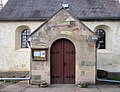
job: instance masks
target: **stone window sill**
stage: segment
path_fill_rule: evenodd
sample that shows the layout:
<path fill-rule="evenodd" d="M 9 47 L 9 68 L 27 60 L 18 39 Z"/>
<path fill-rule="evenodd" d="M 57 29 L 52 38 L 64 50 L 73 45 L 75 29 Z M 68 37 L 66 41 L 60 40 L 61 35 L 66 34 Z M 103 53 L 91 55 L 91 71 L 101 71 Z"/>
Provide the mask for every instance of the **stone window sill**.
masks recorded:
<path fill-rule="evenodd" d="M 21 48 L 16 50 L 18 52 L 28 52 L 32 51 L 28 48 Z"/>
<path fill-rule="evenodd" d="M 102 54 L 106 53 L 111 54 L 111 52 L 106 49 L 98 49 L 97 52 L 98 54 Z"/>

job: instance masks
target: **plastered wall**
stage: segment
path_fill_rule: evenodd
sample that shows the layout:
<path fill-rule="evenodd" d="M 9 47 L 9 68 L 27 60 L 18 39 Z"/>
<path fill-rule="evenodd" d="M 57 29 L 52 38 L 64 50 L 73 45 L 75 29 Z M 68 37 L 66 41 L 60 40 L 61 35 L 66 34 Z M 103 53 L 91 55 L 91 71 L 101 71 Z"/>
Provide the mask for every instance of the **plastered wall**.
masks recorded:
<path fill-rule="evenodd" d="M 20 49 L 22 48 L 15 49 L 15 33 L 16 29 L 20 26 L 28 26 L 30 28 L 31 32 L 35 30 L 43 22 L 36 22 L 30 21 L 28 22 L 0 22 L 0 43 L 1 41 L 0 48 L 0 70 L 3 71 L 23 71 L 30 70 L 30 50 L 28 49 Z M 106 42 L 107 48 L 104 50 L 98 50 L 97 61 L 97 68 L 99 69 L 103 69 L 112 72 L 120 72 L 120 66 L 119 68 L 120 62 L 119 63 L 120 57 L 120 39 L 120 22 L 118 21 L 87 21 L 89 22 L 85 21 L 81 21 L 92 30 L 94 31 L 98 28 L 104 28 L 104 29 L 106 33 Z"/>
<path fill-rule="evenodd" d="M 29 71 L 30 69 L 30 49 L 28 48 L 21 48 L 20 42 L 18 43 L 14 42 L 17 41 L 22 40 L 19 38 L 22 36 L 20 36 L 21 30 L 17 30 L 19 26 L 20 27 L 25 26 L 29 28 L 31 31 L 31 32 L 35 30 L 38 26 L 39 27 L 40 24 L 41 26 L 41 22 L 0 22 L 0 71 Z M 18 37 L 18 35 L 16 35 L 16 32 L 18 32 L 20 37 Z M 17 47 L 16 49 L 16 45 L 20 45 Z"/>

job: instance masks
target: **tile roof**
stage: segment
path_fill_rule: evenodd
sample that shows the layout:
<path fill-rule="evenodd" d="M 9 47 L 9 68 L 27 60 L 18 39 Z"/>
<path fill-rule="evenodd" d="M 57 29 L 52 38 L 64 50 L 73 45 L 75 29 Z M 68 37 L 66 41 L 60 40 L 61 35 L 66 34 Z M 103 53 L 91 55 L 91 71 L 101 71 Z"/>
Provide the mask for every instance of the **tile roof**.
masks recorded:
<path fill-rule="evenodd" d="M 62 5 L 62 3 L 67 4 L 69 4 L 69 9 L 68 11 L 74 16 L 80 19 L 113 19 L 120 19 L 120 4 L 118 0 L 9 0 L 7 4 L 5 6 L 0 12 L 0 20 L 43 20 L 48 18 L 61 9 Z"/>

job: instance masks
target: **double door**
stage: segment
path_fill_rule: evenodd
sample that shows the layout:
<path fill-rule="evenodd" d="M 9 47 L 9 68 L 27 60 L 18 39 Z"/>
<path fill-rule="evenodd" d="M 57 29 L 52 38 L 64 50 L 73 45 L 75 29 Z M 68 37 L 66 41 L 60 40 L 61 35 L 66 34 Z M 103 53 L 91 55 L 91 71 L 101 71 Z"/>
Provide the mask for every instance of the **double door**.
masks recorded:
<path fill-rule="evenodd" d="M 74 84 L 75 82 L 75 48 L 72 42 L 66 39 L 60 39 L 56 41 L 52 44 L 50 53 L 51 55 L 50 59 L 51 57 L 51 83 L 54 84 Z"/>

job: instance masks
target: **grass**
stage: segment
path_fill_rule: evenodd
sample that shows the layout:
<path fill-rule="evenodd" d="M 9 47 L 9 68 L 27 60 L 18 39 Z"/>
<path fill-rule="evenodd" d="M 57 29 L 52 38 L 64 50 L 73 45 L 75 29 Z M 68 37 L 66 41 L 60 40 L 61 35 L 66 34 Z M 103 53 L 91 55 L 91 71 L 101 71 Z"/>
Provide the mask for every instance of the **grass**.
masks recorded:
<path fill-rule="evenodd" d="M 12 84 L 20 82 L 16 80 L 1 80 L 1 82 L 8 83 L 12 83 Z"/>
<path fill-rule="evenodd" d="M 116 76 L 112 77 L 108 78 L 110 77 L 106 78 L 109 80 L 115 80 L 120 81 L 120 77 L 119 76 Z"/>

